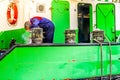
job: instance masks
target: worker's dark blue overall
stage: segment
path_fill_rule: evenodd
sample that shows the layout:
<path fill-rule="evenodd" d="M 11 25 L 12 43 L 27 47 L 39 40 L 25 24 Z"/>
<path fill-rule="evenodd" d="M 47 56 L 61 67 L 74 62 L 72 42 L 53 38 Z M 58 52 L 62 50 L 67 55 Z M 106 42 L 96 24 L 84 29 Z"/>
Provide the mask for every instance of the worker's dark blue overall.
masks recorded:
<path fill-rule="evenodd" d="M 43 43 L 53 43 L 54 29 L 55 28 L 53 23 L 48 19 L 40 17 L 34 17 L 30 19 L 31 24 L 31 28 L 35 28 L 38 27 L 43 28 L 43 32 L 46 32 L 43 34 L 45 38 L 43 39 Z"/>

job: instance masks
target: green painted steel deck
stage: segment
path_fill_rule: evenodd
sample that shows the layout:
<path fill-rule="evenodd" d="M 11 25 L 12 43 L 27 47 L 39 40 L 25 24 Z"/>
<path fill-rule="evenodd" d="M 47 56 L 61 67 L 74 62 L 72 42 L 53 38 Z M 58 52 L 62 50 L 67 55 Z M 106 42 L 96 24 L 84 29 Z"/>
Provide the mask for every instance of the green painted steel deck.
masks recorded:
<path fill-rule="evenodd" d="M 120 44 L 111 43 L 111 45 L 110 47 L 108 43 L 103 43 L 103 45 L 101 48 L 99 44 L 95 43 L 82 43 L 80 44 L 51 44 L 31 45 L 17 45 L 13 47 L 9 50 L 2 56 L 1 55 L 0 66 L 0 80 L 63 80 L 67 78 L 74 79 L 92 77 L 98 76 L 109 75 L 110 73 L 110 53 L 112 57 L 112 73 L 113 75 L 118 74 L 120 74 L 120 67 L 119 69 L 120 63 Z M 101 75 L 101 53 L 100 49 L 102 48 L 102 68 L 103 72 Z M 111 50 L 111 54 L 110 52 Z"/>

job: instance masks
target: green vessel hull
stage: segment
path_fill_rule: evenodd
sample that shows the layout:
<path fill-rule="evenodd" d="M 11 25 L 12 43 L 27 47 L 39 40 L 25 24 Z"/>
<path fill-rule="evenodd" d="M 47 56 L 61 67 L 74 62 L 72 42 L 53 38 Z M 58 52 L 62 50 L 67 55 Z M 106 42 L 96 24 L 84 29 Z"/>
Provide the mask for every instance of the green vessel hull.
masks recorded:
<path fill-rule="evenodd" d="M 120 44 L 112 43 L 111 44 L 111 45 L 107 43 L 103 43 L 101 47 L 100 44 L 94 43 L 82 43 L 80 44 L 51 44 L 31 45 L 18 45 L 13 47 L 0 57 L 1 58 L 0 63 L 0 76 L 1 74 L 0 80 L 57 80 L 72 79 L 76 79 L 92 77 L 106 76 L 111 75 L 115 75 L 120 74 L 120 67 L 119 69 L 120 63 Z"/>

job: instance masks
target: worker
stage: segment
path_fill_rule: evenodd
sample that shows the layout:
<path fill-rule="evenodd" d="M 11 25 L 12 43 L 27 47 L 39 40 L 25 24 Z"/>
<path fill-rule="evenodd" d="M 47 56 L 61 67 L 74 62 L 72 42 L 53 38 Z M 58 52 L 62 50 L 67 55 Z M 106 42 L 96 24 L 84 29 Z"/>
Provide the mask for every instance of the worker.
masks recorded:
<path fill-rule="evenodd" d="M 24 24 L 25 31 L 22 36 L 23 41 L 24 39 L 24 44 L 31 44 L 32 43 L 31 40 L 31 35 L 30 26 L 30 22 L 28 21 L 27 20 Z"/>
<path fill-rule="evenodd" d="M 53 43 L 54 29 L 55 27 L 53 23 L 51 23 L 53 22 L 49 20 L 49 19 L 37 16 L 33 17 L 32 17 L 29 22 L 30 22 L 30 29 L 35 28 L 42 28 L 44 33 L 43 36 L 44 36 L 43 43 Z"/>

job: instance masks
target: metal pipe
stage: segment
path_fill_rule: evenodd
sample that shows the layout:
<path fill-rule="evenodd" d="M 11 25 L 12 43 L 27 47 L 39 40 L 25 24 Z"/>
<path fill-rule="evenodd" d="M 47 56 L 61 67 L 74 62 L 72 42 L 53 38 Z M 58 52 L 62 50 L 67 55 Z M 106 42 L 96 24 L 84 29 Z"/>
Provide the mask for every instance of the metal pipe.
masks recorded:
<path fill-rule="evenodd" d="M 113 79 L 112 78 L 112 51 L 110 42 L 108 38 L 106 38 L 108 37 L 104 35 L 107 41 L 108 41 L 110 54 L 109 58 L 110 60 L 110 71 L 109 80 Z"/>
<path fill-rule="evenodd" d="M 95 39 L 92 39 L 95 41 L 100 44 L 100 48 L 101 60 L 100 64 L 101 66 L 101 80 L 103 80 L 103 64 L 102 51 L 102 43 L 99 41 Z"/>

